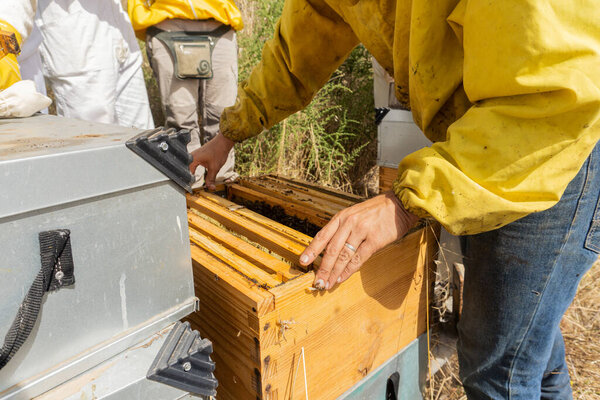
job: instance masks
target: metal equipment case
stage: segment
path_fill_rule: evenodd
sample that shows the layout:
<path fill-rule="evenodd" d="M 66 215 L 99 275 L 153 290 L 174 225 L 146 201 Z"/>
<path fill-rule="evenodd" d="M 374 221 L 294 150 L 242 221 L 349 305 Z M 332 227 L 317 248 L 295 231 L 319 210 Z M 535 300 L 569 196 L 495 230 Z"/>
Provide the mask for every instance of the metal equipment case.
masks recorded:
<path fill-rule="evenodd" d="M 192 312 L 196 308 L 187 224 L 186 200 L 182 190 L 156 169 L 126 148 L 125 141 L 140 132 L 138 130 L 48 116 L 36 116 L 31 118 L 0 121 L 0 341 L 4 338 L 24 298 L 40 268 L 40 248 L 38 233 L 49 230 L 69 229 L 73 256 L 75 284 L 45 295 L 38 319 L 29 337 L 14 357 L 0 372 L 0 399 L 30 399 L 123 352 Z"/>

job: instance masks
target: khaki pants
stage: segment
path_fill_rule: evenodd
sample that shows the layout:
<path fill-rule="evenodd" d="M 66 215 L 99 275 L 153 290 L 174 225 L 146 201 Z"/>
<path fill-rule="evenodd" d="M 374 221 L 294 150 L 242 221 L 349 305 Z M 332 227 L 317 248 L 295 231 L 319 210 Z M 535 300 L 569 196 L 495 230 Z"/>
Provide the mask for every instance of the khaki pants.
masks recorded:
<path fill-rule="evenodd" d="M 187 148 L 190 152 L 200 147 L 216 136 L 219 130 L 219 121 L 224 108 L 234 104 L 237 94 L 237 44 L 235 31 L 233 29 L 216 39 L 212 55 L 213 79 L 178 79 L 174 72 L 174 62 L 168 49 L 161 41 L 150 35 L 146 39 L 148 55 L 152 68 L 157 79 L 166 120 L 165 127 L 190 130 L 192 139 Z M 164 31 L 210 32 L 222 25 L 218 22 L 213 20 L 193 20 L 171 19 L 162 22 L 155 26 Z M 238 176 L 234 171 L 234 152 L 232 148 L 227 161 L 217 175 L 217 182 L 234 179 Z M 204 168 L 199 166 L 195 172 L 196 182 L 192 187 L 197 188 L 204 184 Z"/>

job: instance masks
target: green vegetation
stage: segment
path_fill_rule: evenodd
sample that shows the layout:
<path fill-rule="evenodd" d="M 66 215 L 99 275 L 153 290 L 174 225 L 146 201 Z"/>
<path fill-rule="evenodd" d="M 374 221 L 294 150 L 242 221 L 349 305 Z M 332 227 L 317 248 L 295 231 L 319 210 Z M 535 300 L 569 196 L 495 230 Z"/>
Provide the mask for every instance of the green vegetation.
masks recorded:
<path fill-rule="evenodd" d="M 367 186 L 372 183 L 376 154 L 376 130 L 374 122 L 373 84 L 370 54 L 360 45 L 350 55 L 344 64 L 339 68 L 306 109 L 297 113 L 258 137 L 246 141 L 236 146 L 236 169 L 242 175 L 255 175 L 275 173 L 316 182 L 361 194 L 367 194 Z M 239 72 L 240 80 L 247 78 L 253 67 L 260 61 L 263 44 L 272 37 L 276 23 L 283 9 L 284 0 L 242 0 L 237 3 L 244 15 L 245 28 L 238 34 L 239 54 Z M 164 125 L 164 117 L 161 109 L 159 92 L 147 60 L 144 64 L 144 72 L 154 119 L 157 125 Z M 145 55 L 144 44 L 139 42 Z"/>
<path fill-rule="evenodd" d="M 376 131 L 374 123 L 372 71 L 370 56 L 363 46 L 358 46 L 346 61 L 332 76 L 306 109 L 293 115 L 263 134 L 236 145 L 237 171 L 243 175 L 257 175 L 267 173 L 278 173 L 365 194 L 365 176 L 373 168 L 376 151 Z M 263 44 L 272 36 L 277 21 L 283 7 L 284 0 L 246 0 L 239 4 L 245 16 L 245 27 L 238 37 L 240 52 L 239 66 L 241 80 L 249 76 L 251 69 L 259 62 Z"/>

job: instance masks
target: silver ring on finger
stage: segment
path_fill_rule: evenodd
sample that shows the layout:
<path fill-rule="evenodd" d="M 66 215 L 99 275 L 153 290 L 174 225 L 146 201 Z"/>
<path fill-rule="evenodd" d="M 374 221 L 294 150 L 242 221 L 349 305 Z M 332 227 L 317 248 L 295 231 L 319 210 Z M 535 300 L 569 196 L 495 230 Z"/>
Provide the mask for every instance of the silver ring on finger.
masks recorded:
<path fill-rule="evenodd" d="M 355 247 L 350 244 L 346 242 L 344 245 L 350 250 L 355 253 L 358 250 Z"/>

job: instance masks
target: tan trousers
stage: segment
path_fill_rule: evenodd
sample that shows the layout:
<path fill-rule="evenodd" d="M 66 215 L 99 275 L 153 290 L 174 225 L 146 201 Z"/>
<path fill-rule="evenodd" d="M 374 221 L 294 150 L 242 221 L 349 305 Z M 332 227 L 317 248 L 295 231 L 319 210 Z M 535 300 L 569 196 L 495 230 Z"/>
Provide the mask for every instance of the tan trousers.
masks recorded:
<path fill-rule="evenodd" d="M 237 62 L 237 44 L 235 31 L 231 30 L 222 36 L 214 39 L 215 45 L 212 55 L 213 79 L 178 79 L 174 72 L 174 62 L 168 49 L 161 41 L 148 34 L 146 40 L 148 56 L 158 84 L 167 127 L 189 129 L 192 137 L 188 148 L 190 152 L 200 147 L 218 134 L 220 117 L 224 108 L 234 104 L 237 94 L 238 67 Z M 218 22 L 213 20 L 191 20 L 174 19 L 161 22 L 156 27 L 164 31 L 210 32 L 222 25 Z M 217 182 L 234 179 L 238 176 L 234 171 L 234 152 L 232 148 L 227 161 L 217 175 Z M 204 168 L 199 166 L 195 172 L 196 182 L 192 187 L 197 188 L 204 184 Z"/>

